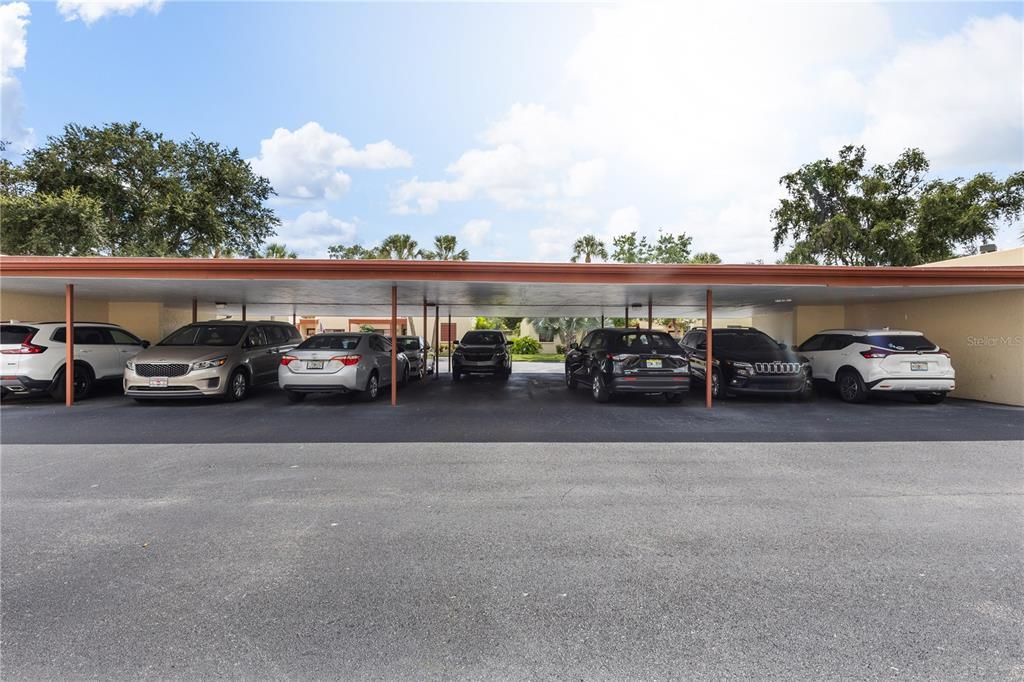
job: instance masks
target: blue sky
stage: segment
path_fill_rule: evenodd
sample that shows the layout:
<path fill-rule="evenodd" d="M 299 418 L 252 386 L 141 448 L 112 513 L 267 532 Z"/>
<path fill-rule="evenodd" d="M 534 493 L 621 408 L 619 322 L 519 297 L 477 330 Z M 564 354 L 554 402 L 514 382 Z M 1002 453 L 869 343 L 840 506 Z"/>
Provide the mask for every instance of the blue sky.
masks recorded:
<path fill-rule="evenodd" d="M 456 233 L 477 259 L 565 260 L 574 237 L 593 232 L 606 240 L 626 230 L 688 232 L 698 250 L 714 250 L 730 262 L 773 261 L 768 213 L 779 199 L 778 176 L 849 143 L 866 143 L 873 161 L 887 161 L 907 145 L 921 146 L 944 177 L 990 169 L 1000 176 L 1023 167 L 1021 91 L 1024 86 L 1021 11 L 1019 3 L 786 5 L 376 4 L 115 1 L 105 5 L 64 0 L 54 3 L 0 4 L 0 36 L 4 44 L 3 136 L 20 144 L 38 143 L 70 121 L 86 124 L 133 120 L 175 138 L 195 134 L 239 148 L 281 193 L 272 205 L 284 222 L 280 236 L 305 256 L 324 256 L 329 243 L 373 244 L 391 232 L 409 232 L 425 246 L 436 233 Z M 1020 244 L 1012 225 L 999 233 L 1002 247 Z"/>

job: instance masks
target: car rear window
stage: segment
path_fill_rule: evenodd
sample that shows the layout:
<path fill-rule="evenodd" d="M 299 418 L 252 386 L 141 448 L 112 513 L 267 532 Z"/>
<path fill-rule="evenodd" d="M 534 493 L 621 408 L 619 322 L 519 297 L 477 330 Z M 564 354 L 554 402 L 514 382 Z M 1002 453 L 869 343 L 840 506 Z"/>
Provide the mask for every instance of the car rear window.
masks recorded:
<path fill-rule="evenodd" d="M 467 332 L 462 339 L 462 344 L 479 345 L 497 345 L 505 342 L 500 332 Z"/>
<path fill-rule="evenodd" d="M 614 348 L 617 351 L 635 353 L 647 353 L 651 352 L 668 353 L 681 353 L 681 348 L 670 335 L 662 333 L 638 332 L 622 334 L 616 340 Z"/>
<path fill-rule="evenodd" d="M 2 325 L 0 328 L 0 344 L 20 344 L 26 341 L 29 336 L 37 331 L 37 328 L 23 325 Z"/>
<path fill-rule="evenodd" d="M 358 345 L 361 337 L 356 335 L 323 335 L 310 337 L 297 346 L 297 350 L 354 350 Z"/>
<path fill-rule="evenodd" d="M 410 339 L 403 339 L 399 338 L 399 347 L 403 350 L 408 350 L 412 351 L 416 350 L 420 350 L 420 343 L 419 339 L 414 338 Z"/>
<path fill-rule="evenodd" d="M 239 325 L 191 325 L 182 328 L 173 333 L 158 344 L 164 346 L 218 346 L 229 347 L 237 345 L 247 328 Z"/>
<path fill-rule="evenodd" d="M 936 345 L 922 335 L 908 335 L 889 334 L 885 335 L 878 335 L 868 336 L 864 338 L 863 342 L 876 347 L 896 351 L 922 351 L 935 349 Z"/>

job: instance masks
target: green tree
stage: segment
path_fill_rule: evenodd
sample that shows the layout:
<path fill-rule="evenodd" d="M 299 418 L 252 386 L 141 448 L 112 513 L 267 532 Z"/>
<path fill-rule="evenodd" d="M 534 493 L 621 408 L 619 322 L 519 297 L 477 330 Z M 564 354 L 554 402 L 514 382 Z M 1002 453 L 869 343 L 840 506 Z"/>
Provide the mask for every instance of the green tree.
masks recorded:
<path fill-rule="evenodd" d="M 636 230 L 629 233 L 614 237 L 612 242 L 613 250 L 611 260 L 622 263 L 645 263 L 649 262 L 650 256 L 650 247 L 645 236 L 638 237 Z"/>
<path fill-rule="evenodd" d="M 253 257 L 280 221 L 264 203 L 274 193 L 268 180 L 255 174 L 239 152 L 194 136 L 177 143 L 134 122 L 90 127 L 68 124 L 60 136 L 49 137 L 43 146 L 27 151 L 19 167 L 6 163 L 2 185 L 4 216 L 0 247 L 5 253 L 32 253 L 42 255 L 203 256 L 237 253 Z M 40 238 L 39 227 L 62 212 L 70 222 L 56 239 Z"/>
<path fill-rule="evenodd" d="M 415 260 L 420 254 L 417 242 L 408 234 L 393 234 L 386 237 L 378 248 L 376 257 L 391 260 Z"/>
<path fill-rule="evenodd" d="M 587 317 L 543 317 L 541 318 L 528 318 L 530 323 L 538 333 L 544 332 L 550 333 L 552 337 L 557 336 L 560 342 L 564 345 L 579 341 L 585 333 L 600 326 L 599 319 Z"/>
<path fill-rule="evenodd" d="M 711 252 L 701 252 L 693 255 L 689 262 L 696 264 L 719 264 L 722 262 L 720 257 L 716 254 Z"/>
<path fill-rule="evenodd" d="M 596 257 L 606 260 L 608 256 L 605 244 L 592 234 L 588 234 L 577 239 L 573 246 L 573 255 L 570 262 L 578 262 L 581 256 L 585 263 L 591 263 L 593 258 Z"/>
<path fill-rule="evenodd" d="M 994 237 L 997 223 L 1018 219 L 1024 209 L 1024 171 L 1017 171 L 1002 182 L 985 172 L 968 179 L 926 180 L 929 164 L 922 150 L 906 149 L 893 163 L 866 168 L 864 146 L 844 146 L 835 162 L 828 158 L 805 165 L 779 180 L 788 194 L 772 212 L 774 245 L 777 252 L 786 243 L 793 244 L 782 260 L 788 263 L 817 263 L 855 265 L 916 265 L 954 257 L 961 252 L 974 252 L 978 243 Z"/>
<path fill-rule="evenodd" d="M 457 236 L 448 234 L 450 235 L 439 235 L 434 238 L 434 250 L 425 250 L 420 252 L 421 257 L 427 260 L 458 261 L 465 261 L 469 260 L 469 251 L 465 249 L 458 249 L 457 242 Z"/>
<path fill-rule="evenodd" d="M 298 258 L 298 254 L 294 251 L 290 251 L 285 244 L 273 243 L 266 245 L 262 254 L 258 254 L 255 258 L 282 259 L 294 259 Z"/>
<path fill-rule="evenodd" d="M 340 245 L 333 245 L 328 247 L 328 256 L 332 259 L 350 260 L 373 259 L 379 256 L 378 252 L 372 249 L 368 249 L 359 245 L 346 246 Z"/>
<path fill-rule="evenodd" d="M 645 236 L 640 236 L 634 231 L 627 234 L 617 236 L 613 240 L 612 261 L 624 263 L 658 263 L 669 264 L 690 262 L 690 250 L 693 239 L 684 232 L 677 234 L 668 233 L 659 229 L 657 239 L 652 245 Z"/>
<path fill-rule="evenodd" d="M 491 318 L 483 317 L 476 317 L 474 323 L 474 329 L 483 330 L 490 330 L 496 328 L 495 322 Z"/>

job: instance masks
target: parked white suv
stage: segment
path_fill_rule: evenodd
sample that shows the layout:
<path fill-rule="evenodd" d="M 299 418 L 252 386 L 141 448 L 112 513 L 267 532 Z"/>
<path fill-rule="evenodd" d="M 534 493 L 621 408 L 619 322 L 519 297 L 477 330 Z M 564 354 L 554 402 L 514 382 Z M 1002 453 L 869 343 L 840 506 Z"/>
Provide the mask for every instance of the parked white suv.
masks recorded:
<path fill-rule="evenodd" d="M 826 330 L 814 335 L 799 346 L 798 351 L 810 360 L 813 379 L 835 383 L 843 401 L 856 403 L 864 402 L 871 392 L 912 392 L 921 403 L 936 404 L 943 401 L 948 392 L 955 388 L 955 373 L 948 353 L 930 341 L 920 332 L 882 328 Z"/>
<path fill-rule="evenodd" d="M 48 392 L 54 399 L 63 400 L 65 395 L 66 326 L 64 322 L 50 322 L 34 323 L 13 322 L 0 324 L 0 386 L 4 395 L 11 393 Z M 96 381 L 121 380 L 126 362 L 149 345 L 148 341 L 144 341 L 117 325 L 106 323 L 76 322 L 74 326 L 75 400 L 88 396 Z"/>

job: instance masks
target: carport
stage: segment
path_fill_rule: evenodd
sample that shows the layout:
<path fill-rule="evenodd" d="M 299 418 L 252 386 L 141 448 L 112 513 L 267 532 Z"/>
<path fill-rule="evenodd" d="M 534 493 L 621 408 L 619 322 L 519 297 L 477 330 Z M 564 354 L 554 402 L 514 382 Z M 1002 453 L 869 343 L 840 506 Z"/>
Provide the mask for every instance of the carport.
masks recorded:
<path fill-rule="evenodd" d="M 156 306 L 155 310 L 189 311 L 194 322 L 204 307 L 242 320 L 303 315 L 337 315 L 388 318 L 394 336 L 400 317 L 422 317 L 425 334 L 432 311 L 435 330 L 444 315 L 625 318 L 651 321 L 654 317 L 702 318 L 709 327 L 717 319 L 751 318 L 757 326 L 785 325 L 797 344 L 807 329 L 850 326 L 851 319 L 870 327 L 893 321 L 912 327 L 926 319 L 964 339 L 933 339 L 948 347 L 998 351 L 999 370 L 1009 384 L 1024 385 L 1024 265 L 919 267 L 915 268 L 763 265 L 674 265 L 403 261 L 381 261 L 26 257 L 0 256 L 0 304 L 4 318 L 40 319 L 30 311 L 63 302 L 63 318 L 71 328 L 86 302 L 91 310 L 106 301 L 108 317 L 116 317 L 110 306 Z M 67 347 L 67 405 L 73 404 L 73 334 L 69 333 Z M 991 344 L 969 342 L 973 328 L 979 338 L 998 340 Z M 391 403 L 398 404 L 398 382 L 391 382 Z M 958 319 L 972 328 L 956 331 Z M 397 349 L 393 345 L 392 368 L 397 364 Z M 704 400 L 711 407 L 710 386 Z"/>

